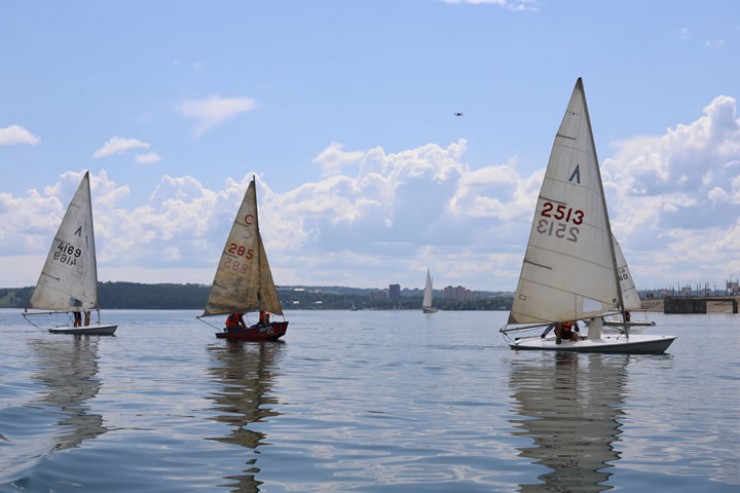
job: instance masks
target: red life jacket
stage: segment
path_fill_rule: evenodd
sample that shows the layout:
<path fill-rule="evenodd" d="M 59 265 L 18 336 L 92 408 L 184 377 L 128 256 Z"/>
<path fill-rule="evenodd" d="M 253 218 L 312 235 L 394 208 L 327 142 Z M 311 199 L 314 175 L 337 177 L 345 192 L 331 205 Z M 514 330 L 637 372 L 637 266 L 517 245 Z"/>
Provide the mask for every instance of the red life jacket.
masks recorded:
<path fill-rule="evenodd" d="M 241 316 L 238 314 L 231 314 L 227 317 L 226 324 L 225 322 L 226 327 L 239 327 L 240 323 Z"/>

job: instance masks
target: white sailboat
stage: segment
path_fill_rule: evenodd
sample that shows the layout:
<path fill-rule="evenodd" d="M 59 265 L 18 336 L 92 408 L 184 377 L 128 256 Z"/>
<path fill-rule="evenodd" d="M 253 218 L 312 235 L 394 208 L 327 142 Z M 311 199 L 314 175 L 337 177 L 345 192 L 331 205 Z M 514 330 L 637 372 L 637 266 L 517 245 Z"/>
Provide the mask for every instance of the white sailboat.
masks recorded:
<path fill-rule="evenodd" d="M 227 327 L 215 335 L 219 338 L 252 341 L 276 340 L 287 332 L 288 321 L 269 321 L 269 314 L 284 315 L 275 286 L 260 233 L 257 205 L 255 177 L 249 185 L 228 236 L 218 265 L 208 300 L 203 313 L 199 318 L 221 315 L 244 314 L 250 312 L 260 312 L 260 321 L 250 326 L 238 327 L 229 327 L 231 317 L 227 318 Z"/>
<path fill-rule="evenodd" d="M 422 309 L 423 313 L 433 313 L 437 312 L 437 308 L 432 306 L 433 292 L 433 287 L 432 280 L 429 268 L 428 267 L 427 272 L 425 287 L 422 304 Z"/>
<path fill-rule="evenodd" d="M 507 325 L 501 329 L 512 349 L 525 349 L 594 352 L 660 353 L 665 351 L 674 340 L 675 336 L 630 335 L 627 326 L 623 335 L 601 335 L 601 316 L 611 312 L 624 313 L 625 305 L 620 282 L 618 265 L 583 86 L 579 77 L 556 136 L 537 203 L 519 280 Z M 590 320 L 588 339 L 571 341 L 541 334 L 512 338 L 511 334 L 516 331 L 532 330 L 552 323 Z"/>
<path fill-rule="evenodd" d="M 56 333 L 94 335 L 113 335 L 118 325 L 100 324 L 96 257 L 91 198 L 89 179 L 89 172 L 86 172 L 67 210 L 53 241 L 34 291 L 24 313 L 24 317 L 36 326 L 30 317 L 34 312 L 28 312 L 29 308 L 46 312 L 65 312 L 73 314 L 73 325 L 50 328 L 49 332 Z M 90 325 L 90 311 L 94 311 L 98 314 L 96 323 Z"/>

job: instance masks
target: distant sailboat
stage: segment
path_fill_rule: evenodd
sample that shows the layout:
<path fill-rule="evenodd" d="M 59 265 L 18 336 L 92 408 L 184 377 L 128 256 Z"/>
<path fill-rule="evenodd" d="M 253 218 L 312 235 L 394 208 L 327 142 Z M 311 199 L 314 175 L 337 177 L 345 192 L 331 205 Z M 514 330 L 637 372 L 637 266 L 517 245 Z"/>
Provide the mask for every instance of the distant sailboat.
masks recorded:
<path fill-rule="evenodd" d="M 29 309 L 43 310 L 47 312 L 68 312 L 74 315 L 73 327 L 63 326 L 48 329 L 53 333 L 96 335 L 113 335 L 118 325 L 100 324 L 100 317 L 98 293 L 96 257 L 91 198 L 89 179 L 89 172 L 86 172 L 70 204 L 54 238 L 46 260 L 24 316 L 28 321 L 35 325 L 30 317 L 33 313 L 28 313 Z M 97 314 L 97 323 L 89 325 L 90 313 L 93 309 Z"/>
<path fill-rule="evenodd" d="M 624 312 L 625 304 L 619 277 L 619 269 L 582 81 L 579 77 L 556 136 L 539 197 L 518 284 L 507 325 L 500 330 L 508 338 L 511 349 L 527 349 L 590 352 L 661 353 L 667 349 L 676 337 L 672 336 L 630 335 L 625 324 L 625 333 L 614 336 L 601 334 L 601 317 L 607 313 Z M 578 341 L 562 340 L 545 332 L 512 339 L 510 334 L 515 331 L 531 330 L 538 327 L 579 320 L 590 321 L 587 339 Z"/>
<path fill-rule="evenodd" d="M 422 309 L 423 313 L 433 313 L 437 312 L 437 308 L 432 306 L 433 294 L 433 289 L 432 280 L 429 268 L 428 267 L 427 272 L 426 281 L 422 304 Z"/>
<path fill-rule="evenodd" d="M 260 322 L 241 328 L 226 327 L 222 332 L 215 333 L 218 338 L 251 341 L 277 340 L 287 332 L 288 321 L 269 321 L 269 314 L 284 315 L 272 277 L 266 254 L 260 233 L 257 204 L 255 177 L 249 185 L 234 221 L 222 253 L 204 312 L 199 319 L 210 316 L 240 314 L 251 312 L 260 312 Z"/>

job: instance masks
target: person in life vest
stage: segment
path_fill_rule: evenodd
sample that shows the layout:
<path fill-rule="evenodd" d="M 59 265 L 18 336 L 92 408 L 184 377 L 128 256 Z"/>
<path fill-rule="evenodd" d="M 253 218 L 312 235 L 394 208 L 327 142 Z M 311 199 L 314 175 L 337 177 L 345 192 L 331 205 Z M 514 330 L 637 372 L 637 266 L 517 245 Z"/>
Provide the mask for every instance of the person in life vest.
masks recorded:
<path fill-rule="evenodd" d="M 566 340 L 577 341 L 581 340 L 586 338 L 580 335 L 579 328 L 576 321 L 567 321 L 565 322 L 559 322 L 555 324 L 556 344 L 560 344 L 564 338 Z"/>
<path fill-rule="evenodd" d="M 259 324 L 264 325 L 269 325 L 270 321 L 270 311 L 260 310 L 259 313 Z"/>
<path fill-rule="evenodd" d="M 228 316 L 225 323 L 226 329 L 228 332 L 235 331 L 242 329 L 246 329 L 245 323 L 243 319 L 243 312 L 236 312 L 238 313 L 233 313 Z"/>

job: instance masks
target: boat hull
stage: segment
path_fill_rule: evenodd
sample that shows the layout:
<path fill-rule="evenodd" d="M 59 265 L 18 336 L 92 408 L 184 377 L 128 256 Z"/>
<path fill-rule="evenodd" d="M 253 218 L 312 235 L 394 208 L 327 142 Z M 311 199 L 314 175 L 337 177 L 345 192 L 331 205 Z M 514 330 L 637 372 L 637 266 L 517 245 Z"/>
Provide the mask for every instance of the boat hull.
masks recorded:
<path fill-rule="evenodd" d="M 288 321 L 283 322 L 273 322 L 268 325 L 255 325 L 245 329 L 234 331 L 226 331 L 216 333 L 216 337 L 220 339 L 237 340 L 241 341 L 254 342 L 277 340 L 285 334 L 288 326 Z"/>
<path fill-rule="evenodd" d="M 439 310 L 437 308 L 431 307 L 423 307 L 422 309 L 423 313 L 435 313 Z"/>
<path fill-rule="evenodd" d="M 112 325 L 94 325 L 79 327 L 68 327 L 68 326 L 52 328 L 48 329 L 49 333 L 60 334 L 85 335 L 114 335 L 117 325 Z"/>
<path fill-rule="evenodd" d="M 558 345 L 554 338 L 525 338 L 516 340 L 510 344 L 510 348 L 516 350 L 536 350 L 557 351 L 599 353 L 659 354 L 664 353 L 676 338 L 675 336 L 632 335 L 628 337 L 622 335 L 612 336 L 606 335 L 599 339 L 588 339 L 574 342 L 564 340 Z"/>

